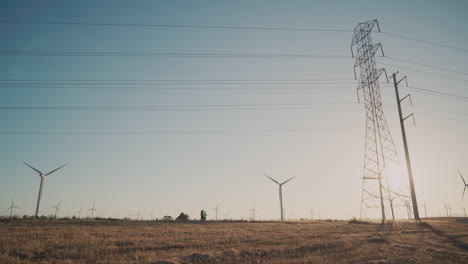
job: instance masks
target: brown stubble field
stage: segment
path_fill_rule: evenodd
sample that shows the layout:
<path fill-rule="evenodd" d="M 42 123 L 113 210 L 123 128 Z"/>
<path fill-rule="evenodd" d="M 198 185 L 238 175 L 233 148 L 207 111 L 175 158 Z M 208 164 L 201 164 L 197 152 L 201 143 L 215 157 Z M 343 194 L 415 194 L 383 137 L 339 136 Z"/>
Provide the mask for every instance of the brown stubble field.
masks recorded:
<path fill-rule="evenodd" d="M 468 263 L 468 223 L 461 219 L 431 219 L 420 224 L 413 222 L 398 222 L 386 224 L 344 221 L 280 222 L 190 222 L 186 223 L 139 221 L 76 220 L 0 220 L 0 263 L 171 263 L 375 263 Z"/>

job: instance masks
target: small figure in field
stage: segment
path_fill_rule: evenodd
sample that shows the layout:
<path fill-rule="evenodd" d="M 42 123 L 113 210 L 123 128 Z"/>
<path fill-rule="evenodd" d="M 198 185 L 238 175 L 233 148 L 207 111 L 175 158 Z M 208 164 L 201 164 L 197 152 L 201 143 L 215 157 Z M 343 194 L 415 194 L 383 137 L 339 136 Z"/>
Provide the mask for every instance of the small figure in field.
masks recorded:
<path fill-rule="evenodd" d="M 201 210 L 200 217 L 201 215 L 201 221 L 206 221 L 206 219 L 207 215 L 205 210 Z"/>

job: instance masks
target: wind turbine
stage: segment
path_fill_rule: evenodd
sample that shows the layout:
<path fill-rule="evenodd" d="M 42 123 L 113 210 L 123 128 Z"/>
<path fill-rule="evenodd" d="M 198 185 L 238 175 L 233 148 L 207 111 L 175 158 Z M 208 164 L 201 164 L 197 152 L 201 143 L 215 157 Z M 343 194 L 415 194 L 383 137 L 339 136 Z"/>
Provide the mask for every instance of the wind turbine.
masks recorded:
<path fill-rule="evenodd" d="M 39 191 L 37 204 L 35 216 L 36 218 L 38 217 L 40 202 L 42 194 L 44 182 L 45 178 L 53 173 L 67 165 L 68 163 L 65 164 L 45 174 L 23 161 L 24 164 L 32 169 L 38 173 L 41 178 Z"/>
<path fill-rule="evenodd" d="M 311 220 L 313 220 L 313 212 L 314 212 L 312 208 L 311 209 L 311 210 L 307 212 L 310 212 L 311 216 Z"/>
<path fill-rule="evenodd" d="M 12 203 L 11 205 L 6 211 L 10 210 L 10 218 L 12 217 L 14 209 L 20 209 L 20 208 L 14 205 L 14 201 L 12 199 Z"/>
<path fill-rule="evenodd" d="M 139 217 L 139 220 L 143 220 L 143 216 L 141 215 L 139 211 L 138 210 L 136 216 L 135 214 L 137 221 Z"/>
<path fill-rule="evenodd" d="M 451 217 L 449 215 L 449 210 L 451 209 L 449 205 L 445 204 L 445 203 L 444 201 L 444 206 L 446 210 L 447 217 Z"/>
<path fill-rule="evenodd" d="M 427 212 L 426 205 L 426 201 L 423 205 L 425 212 L 425 216 L 427 219 Z"/>
<path fill-rule="evenodd" d="M 94 218 L 94 212 L 100 213 L 95 209 L 95 203 L 94 201 L 93 206 L 92 208 L 87 211 L 89 212 L 90 210 L 92 214 L 92 218 Z"/>
<path fill-rule="evenodd" d="M 78 215 L 78 219 L 81 219 L 82 210 L 81 208 L 78 212 L 77 210 Z"/>
<path fill-rule="evenodd" d="M 252 209 L 248 210 L 251 211 L 252 211 L 252 221 L 255 221 L 255 213 L 257 210 L 255 208 L 255 204 L 254 204 Z"/>
<path fill-rule="evenodd" d="M 412 203 L 408 200 L 406 200 L 405 203 L 406 208 L 407 208 L 408 219 L 411 219 L 411 204 L 409 203 Z"/>
<path fill-rule="evenodd" d="M 210 210 L 214 210 L 215 212 L 215 218 L 217 222 L 218 219 L 219 205 L 218 203 L 217 206 L 214 208 Z"/>
<path fill-rule="evenodd" d="M 465 192 L 468 187 L 468 185 L 465 181 L 460 171 L 458 169 L 458 172 L 463 181 L 464 185 L 464 188 L 462 196 L 462 200 L 463 200 Z"/>
<path fill-rule="evenodd" d="M 283 205 L 282 194 L 282 186 L 297 176 L 295 176 L 293 177 L 281 183 L 280 183 L 266 174 L 264 173 L 265 176 L 274 182 L 279 185 L 279 199 L 280 203 L 281 221 L 285 220 L 284 219 Z"/>
<path fill-rule="evenodd" d="M 60 211 L 59 207 L 61 203 L 61 200 L 56 206 L 52 206 L 50 207 L 55 208 L 55 213 L 54 218 L 58 217 L 57 216 L 57 212 L 61 212 Z"/>

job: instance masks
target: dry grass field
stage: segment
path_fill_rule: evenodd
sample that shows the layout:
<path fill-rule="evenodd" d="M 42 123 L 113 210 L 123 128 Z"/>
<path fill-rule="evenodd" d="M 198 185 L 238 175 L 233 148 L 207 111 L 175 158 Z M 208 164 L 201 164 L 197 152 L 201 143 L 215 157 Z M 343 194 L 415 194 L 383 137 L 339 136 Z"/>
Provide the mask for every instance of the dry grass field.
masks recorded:
<path fill-rule="evenodd" d="M 458 219 L 430 219 L 421 224 L 410 222 L 398 222 L 391 224 L 385 224 L 345 221 L 281 222 L 193 222 L 183 223 L 169 222 L 88 220 L 0 220 L 0 263 L 160 263 L 374 263 L 393 263 L 397 264 L 414 263 L 468 263 L 468 223 Z"/>

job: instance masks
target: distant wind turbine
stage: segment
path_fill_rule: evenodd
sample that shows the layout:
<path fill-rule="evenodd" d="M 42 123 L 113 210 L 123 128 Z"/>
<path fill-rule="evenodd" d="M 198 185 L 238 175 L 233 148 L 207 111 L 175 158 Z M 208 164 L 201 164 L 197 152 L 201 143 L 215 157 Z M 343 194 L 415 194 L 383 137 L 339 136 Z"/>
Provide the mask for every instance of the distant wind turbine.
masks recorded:
<path fill-rule="evenodd" d="M 55 213 L 54 218 L 58 217 L 57 216 L 57 212 L 61 212 L 60 211 L 59 207 L 61 203 L 61 200 L 56 206 L 52 206 L 50 207 L 55 208 Z"/>
<path fill-rule="evenodd" d="M 465 181 L 460 171 L 458 169 L 458 172 L 460 176 L 461 177 L 464 184 L 464 188 L 462 196 L 462 200 L 463 200 L 465 192 L 468 187 L 468 185 Z"/>
<path fill-rule="evenodd" d="M 310 209 L 312 210 L 308 211 L 311 215 L 311 220 L 313 220 L 313 214 L 314 212 L 312 208 Z"/>
<path fill-rule="evenodd" d="M 423 205 L 425 212 L 425 218 L 427 218 L 427 212 L 426 205 L 426 201 Z"/>
<path fill-rule="evenodd" d="M 409 203 L 411 203 L 408 199 L 406 202 L 405 200 L 405 205 L 407 209 L 408 219 L 411 219 L 411 204 Z"/>
<path fill-rule="evenodd" d="M 254 204 L 252 209 L 249 210 L 252 212 L 252 221 L 255 221 L 255 213 L 257 210 L 255 208 L 255 204 Z"/>
<path fill-rule="evenodd" d="M 451 210 L 450 206 L 444 202 L 444 206 L 446 210 L 447 217 L 450 217 L 451 213 L 451 211 L 449 216 L 449 210 Z"/>
<path fill-rule="evenodd" d="M 91 211 L 92 217 L 93 219 L 94 217 L 94 212 L 100 213 L 95 209 L 95 203 L 94 201 L 93 206 L 92 208 L 88 210 L 88 212 Z"/>
<path fill-rule="evenodd" d="M 82 210 L 81 208 L 78 212 L 77 210 L 78 215 L 78 219 L 80 219 L 81 218 Z"/>
<path fill-rule="evenodd" d="M 37 203 L 35 216 L 36 218 L 38 217 L 40 202 L 42 194 L 44 183 L 45 178 L 53 173 L 67 165 L 68 163 L 65 164 L 45 174 L 23 161 L 24 164 L 32 169 L 38 173 L 41 178 L 39 191 Z"/>
<path fill-rule="evenodd" d="M 219 205 L 218 203 L 217 206 L 214 208 L 210 210 L 214 210 L 215 212 L 215 218 L 217 222 L 218 219 Z"/>
<path fill-rule="evenodd" d="M 143 216 L 141 215 L 139 211 L 138 210 L 136 216 L 135 214 L 137 221 L 139 217 L 139 220 L 143 220 Z"/>
<path fill-rule="evenodd" d="M 281 221 L 285 220 L 284 219 L 283 203 L 282 196 L 282 186 L 296 177 L 296 176 L 293 177 L 281 183 L 280 183 L 271 177 L 266 174 L 264 174 L 265 176 L 274 182 L 279 185 L 279 199 L 280 203 Z"/>
<path fill-rule="evenodd" d="M 20 208 L 14 205 L 14 202 L 13 199 L 11 205 L 6 211 L 10 210 L 10 219 L 13 215 L 14 208 L 15 209 L 20 209 Z"/>

